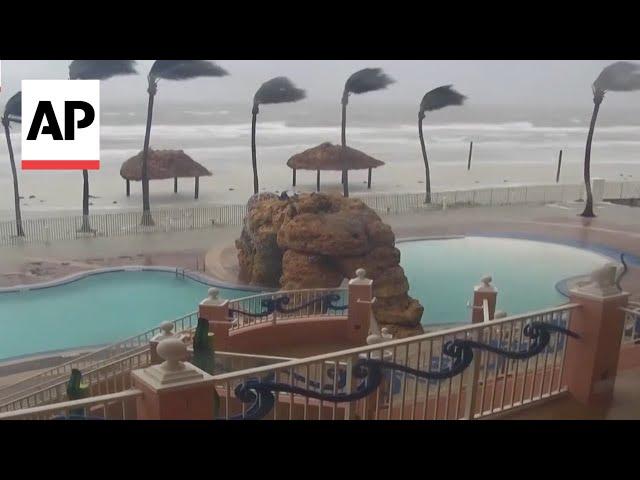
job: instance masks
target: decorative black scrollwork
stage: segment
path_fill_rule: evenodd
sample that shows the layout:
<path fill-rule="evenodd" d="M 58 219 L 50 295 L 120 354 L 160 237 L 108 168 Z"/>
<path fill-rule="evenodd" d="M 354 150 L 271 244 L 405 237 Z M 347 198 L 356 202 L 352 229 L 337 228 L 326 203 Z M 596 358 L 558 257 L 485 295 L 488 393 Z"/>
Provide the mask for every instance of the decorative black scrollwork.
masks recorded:
<path fill-rule="evenodd" d="M 264 299 L 261 302 L 262 311 L 258 312 L 252 312 L 236 309 L 229 309 L 230 314 L 239 314 L 255 318 L 268 316 L 276 312 L 287 314 L 295 313 L 315 304 L 324 304 L 328 310 L 337 310 L 341 311 L 347 309 L 347 305 L 335 305 L 341 298 L 339 294 L 331 293 L 316 298 L 310 301 L 292 308 L 284 308 L 291 302 L 290 297 L 286 295 L 281 297 Z"/>
<path fill-rule="evenodd" d="M 535 356 L 544 351 L 551 339 L 551 333 L 555 332 L 579 339 L 577 334 L 561 326 L 539 322 L 531 322 L 523 327 L 523 336 L 530 338 L 528 348 L 514 351 L 468 339 L 455 339 L 443 344 L 443 354 L 451 358 L 450 366 L 443 369 L 425 371 L 383 360 L 370 358 L 361 358 L 352 366 L 352 376 L 360 382 L 351 393 L 334 393 L 346 385 L 347 372 L 343 369 L 338 371 L 338 380 L 336 386 L 328 384 L 320 388 L 320 383 L 308 381 L 313 390 L 275 381 L 275 372 L 261 379 L 251 379 L 235 387 L 235 397 L 244 403 L 251 404 L 244 414 L 234 416 L 229 419 L 262 419 L 274 408 L 277 393 L 292 393 L 328 402 L 349 402 L 361 399 L 376 391 L 384 377 L 383 369 L 402 372 L 420 378 L 430 380 L 440 380 L 454 377 L 462 373 L 473 361 L 475 349 L 487 351 L 514 360 L 524 360 Z M 294 372 L 294 380 L 308 382 L 305 377 Z M 331 371 L 330 378 L 334 376 L 336 371 Z M 334 390 L 329 393 L 324 390 Z"/>

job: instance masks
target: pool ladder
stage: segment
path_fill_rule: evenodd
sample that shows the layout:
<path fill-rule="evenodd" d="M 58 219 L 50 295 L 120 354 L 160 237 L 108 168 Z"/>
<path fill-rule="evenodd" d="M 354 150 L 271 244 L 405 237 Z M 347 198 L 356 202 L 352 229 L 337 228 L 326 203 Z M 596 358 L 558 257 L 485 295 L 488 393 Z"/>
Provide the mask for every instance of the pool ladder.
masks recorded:
<path fill-rule="evenodd" d="M 181 269 L 177 267 L 176 268 L 175 273 L 176 277 L 182 277 L 184 280 L 185 276 L 185 269 Z"/>

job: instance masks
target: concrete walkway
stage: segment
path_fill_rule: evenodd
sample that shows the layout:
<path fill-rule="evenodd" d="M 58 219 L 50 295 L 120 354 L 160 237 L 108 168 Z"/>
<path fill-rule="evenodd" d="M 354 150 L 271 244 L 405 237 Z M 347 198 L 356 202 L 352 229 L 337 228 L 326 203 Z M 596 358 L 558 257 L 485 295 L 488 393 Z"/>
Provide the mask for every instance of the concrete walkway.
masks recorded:
<path fill-rule="evenodd" d="M 384 221 L 391 225 L 397 238 L 475 234 L 529 237 L 570 244 L 584 248 L 593 248 L 608 254 L 618 249 L 634 256 L 628 259 L 630 270 L 621 284 L 635 295 L 640 295 L 640 208 L 608 204 L 596 206 L 598 218 L 590 219 L 579 217 L 582 204 L 570 204 L 537 206 L 463 207 L 401 215 L 383 216 Z M 225 251 L 233 257 L 233 243 L 240 233 L 240 227 L 214 227 L 210 229 L 171 233 L 155 233 L 113 238 L 92 238 L 53 242 L 49 245 L 29 245 L 0 248 L 0 286 L 40 282 L 67 275 L 74 272 L 109 265 L 141 264 L 146 265 L 163 265 L 202 271 L 207 251 L 219 256 Z M 229 259 L 225 258 L 222 268 L 213 268 L 212 272 L 220 276 L 229 268 Z M 211 264 L 211 253 L 207 263 Z"/>

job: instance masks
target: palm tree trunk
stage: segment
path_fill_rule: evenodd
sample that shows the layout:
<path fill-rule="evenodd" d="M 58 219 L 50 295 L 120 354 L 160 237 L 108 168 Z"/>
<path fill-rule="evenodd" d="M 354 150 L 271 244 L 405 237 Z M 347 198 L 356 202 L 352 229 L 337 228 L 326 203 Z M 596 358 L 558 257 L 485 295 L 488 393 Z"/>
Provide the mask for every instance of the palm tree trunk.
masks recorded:
<path fill-rule="evenodd" d="M 80 231 L 86 233 L 91 232 L 91 228 L 89 218 L 89 178 L 87 169 L 82 171 L 83 177 L 83 212 L 82 223 Z"/>
<path fill-rule="evenodd" d="M 594 131 L 599 110 L 604 94 L 600 92 L 594 92 L 594 107 L 590 124 L 590 127 L 587 139 L 584 164 L 584 179 L 586 191 L 586 202 L 584 210 L 580 215 L 584 217 L 595 217 L 593 209 L 593 198 L 590 179 L 590 165 L 591 149 Z"/>
<path fill-rule="evenodd" d="M 344 197 L 349 197 L 348 176 L 348 170 L 346 162 L 346 111 L 348 100 L 348 94 L 345 92 L 342 99 L 342 111 L 341 134 L 341 150 L 342 164 L 343 168 L 342 173 L 343 193 Z"/>
<path fill-rule="evenodd" d="M 254 105 L 252 112 L 252 121 L 251 142 L 252 158 L 253 176 L 254 194 L 257 194 L 259 190 L 258 175 L 257 169 L 256 150 L 256 143 L 255 139 L 257 115 L 259 112 L 258 106 Z"/>
<path fill-rule="evenodd" d="M 155 224 L 152 217 L 150 209 L 149 189 L 148 168 L 148 154 L 152 121 L 153 113 L 154 98 L 156 92 L 154 83 L 153 85 L 151 79 L 148 90 L 149 95 L 146 128 L 144 143 L 142 163 L 142 182 L 143 204 L 143 213 L 141 225 L 152 226 Z"/>
<path fill-rule="evenodd" d="M 21 216 L 19 190 L 17 174 L 13 150 L 10 136 L 9 121 L 6 117 L 1 120 L 4 127 L 8 150 L 13 179 L 14 199 L 15 204 L 16 226 L 16 236 L 23 237 L 25 236 L 22 224 Z"/>
<path fill-rule="evenodd" d="M 423 130 L 422 126 L 423 122 L 423 115 L 419 113 L 419 121 L 418 123 L 419 135 L 424 163 L 425 167 L 425 203 L 431 203 L 430 173 L 425 143 L 423 134 Z"/>

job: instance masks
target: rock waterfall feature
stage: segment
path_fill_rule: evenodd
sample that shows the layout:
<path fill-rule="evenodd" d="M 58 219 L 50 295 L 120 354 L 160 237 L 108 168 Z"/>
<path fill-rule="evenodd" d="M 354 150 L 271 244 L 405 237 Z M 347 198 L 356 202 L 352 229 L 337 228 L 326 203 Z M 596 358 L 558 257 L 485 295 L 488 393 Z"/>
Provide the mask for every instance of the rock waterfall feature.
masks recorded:
<path fill-rule="evenodd" d="M 385 327 L 397 338 L 423 333 L 420 322 L 424 309 L 420 303 L 408 295 L 409 285 L 400 262 L 400 252 L 395 246 L 395 235 L 389 226 L 385 224 L 375 212 L 358 199 L 318 193 L 296 195 L 286 199 L 271 193 L 261 193 L 250 198 L 240 238 L 236 240 L 240 280 L 255 285 L 286 289 L 321 288 L 334 288 L 339 286 L 345 278 L 353 278 L 358 267 L 366 269 L 368 278 L 372 278 L 375 298 L 374 312 L 380 326 Z"/>

